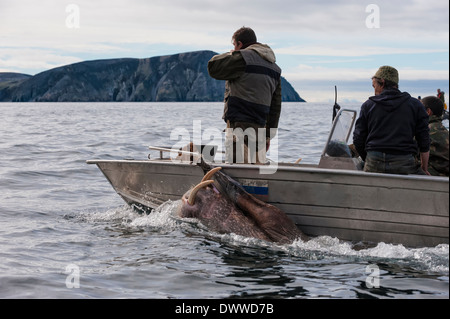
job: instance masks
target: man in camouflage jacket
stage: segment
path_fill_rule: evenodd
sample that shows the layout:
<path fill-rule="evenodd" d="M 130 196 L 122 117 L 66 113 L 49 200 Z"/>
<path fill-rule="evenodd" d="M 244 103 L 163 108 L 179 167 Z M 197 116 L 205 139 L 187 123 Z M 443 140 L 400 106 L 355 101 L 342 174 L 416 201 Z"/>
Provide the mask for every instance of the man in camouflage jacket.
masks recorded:
<path fill-rule="evenodd" d="M 424 104 L 429 115 L 429 119 L 430 137 L 431 141 L 429 163 L 428 169 L 431 175 L 440 176 L 449 176 L 449 131 L 442 125 L 442 116 L 444 108 L 442 101 L 438 98 L 433 96 L 429 96 L 422 99 L 422 103 Z"/>

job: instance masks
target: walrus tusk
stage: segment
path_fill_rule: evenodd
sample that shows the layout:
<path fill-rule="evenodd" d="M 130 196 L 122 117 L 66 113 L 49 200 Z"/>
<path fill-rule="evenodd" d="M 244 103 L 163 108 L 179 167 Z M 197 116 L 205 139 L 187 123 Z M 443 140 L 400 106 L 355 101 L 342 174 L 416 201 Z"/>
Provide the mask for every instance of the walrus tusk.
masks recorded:
<path fill-rule="evenodd" d="M 207 173 L 204 176 L 201 182 L 203 182 L 211 179 L 212 176 L 218 171 L 222 169 L 221 167 L 217 167 L 211 170 Z"/>
<path fill-rule="evenodd" d="M 195 202 L 195 197 L 198 191 L 203 188 L 215 182 L 212 180 L 206 180 L 208 181 L 204 181 L 195 186 L 190 193 L 188 200 L 188 204 L 192 206 Z"/>

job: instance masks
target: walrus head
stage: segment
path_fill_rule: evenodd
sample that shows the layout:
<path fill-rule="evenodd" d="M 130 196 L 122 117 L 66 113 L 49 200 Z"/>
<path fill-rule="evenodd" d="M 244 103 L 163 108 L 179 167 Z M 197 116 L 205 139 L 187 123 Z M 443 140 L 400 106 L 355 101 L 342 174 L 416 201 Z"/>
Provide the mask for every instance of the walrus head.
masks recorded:
<path fill-rule="evenodd" d="M 206 173 L 200 183 L 193 187 L 184 194 L 181 199 L 182 203 L 178 211 L 178 215 L 181 217 L 196 218 L 201 211 L 204 210 L 204 206 L 210 202 L 216 200 L 220 195 L 219 191 L 213 186 L 214 182 L 211 178 L 215 172 L 219 171 L 222 167 L 218 167 Z"/>
<path fill-rule="evenodd" d="M 183 195 L 181 200 L 181 204 L 178 210 L 178 216 L 188 218 L 197 218 L 206 226 L 212 230 L 221 233 L 233 233 L 247 237 L 251 237 L 279 243 L 289 243 L 298 238 L 306 239 L 306 237 L 288 217 L 284 212 L 272 205 L 262 202 L 246 192 L 236 181 L 226 174 L 219 172 L 222 168 L 218 167 L 212 169 L 207 172 L 201 182 Z M 216 173 L 214 182 L 211 178 Z"/>

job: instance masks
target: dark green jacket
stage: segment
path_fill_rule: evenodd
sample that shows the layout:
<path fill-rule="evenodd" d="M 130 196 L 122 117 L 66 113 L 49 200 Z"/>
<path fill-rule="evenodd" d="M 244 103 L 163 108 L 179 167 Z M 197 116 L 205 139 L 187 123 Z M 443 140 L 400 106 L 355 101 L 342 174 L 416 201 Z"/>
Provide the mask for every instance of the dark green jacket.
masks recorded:
<path fill-rule="evenodd" d="M 442 121 L 442 117 L 438 117 L 434 115 L 429 117 L 430 138 L 431 142 L 430 149 L 429 166 L 428 171 L 429 169 L 430 174 L 434 175 L 449 176 L 449 131 L 443 126 Z"/>

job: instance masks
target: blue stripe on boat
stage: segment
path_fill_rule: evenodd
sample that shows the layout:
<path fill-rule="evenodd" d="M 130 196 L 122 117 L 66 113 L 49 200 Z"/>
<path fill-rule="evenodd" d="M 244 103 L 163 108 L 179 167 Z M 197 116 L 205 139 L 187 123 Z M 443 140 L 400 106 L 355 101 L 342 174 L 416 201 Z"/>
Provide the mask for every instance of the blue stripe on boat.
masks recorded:
<path fill-rule="evenodd" d="M 246 191 L 251 194 L 258 195 L 268 195 L 268 187 L 249 186 L 248 186 L 243 186 Z"/>

